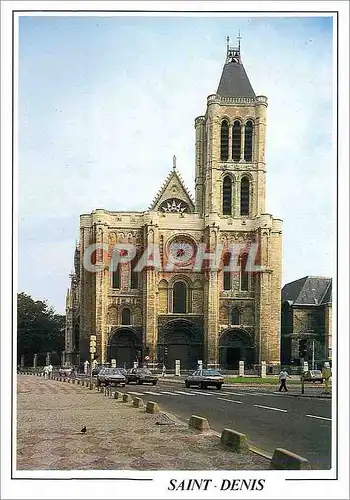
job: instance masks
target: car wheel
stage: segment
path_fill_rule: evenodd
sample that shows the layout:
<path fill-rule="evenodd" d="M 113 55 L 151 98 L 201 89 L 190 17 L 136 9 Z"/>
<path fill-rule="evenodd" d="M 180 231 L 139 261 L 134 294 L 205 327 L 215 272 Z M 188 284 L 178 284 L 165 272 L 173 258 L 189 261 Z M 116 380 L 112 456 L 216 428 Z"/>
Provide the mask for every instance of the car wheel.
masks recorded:
<path fill-rule="evenodd" d="M 219 383 L 217 385 L 216 383 L 216 387 L 219 391 L 221 389 L 222 385 L 223 384 Z"/>
<path fill-rule="evenodd" d="M 190 387 L 190 385 L 188 381 L 186 379 L 185 383 L 185 387 L 188 388 Z"/>

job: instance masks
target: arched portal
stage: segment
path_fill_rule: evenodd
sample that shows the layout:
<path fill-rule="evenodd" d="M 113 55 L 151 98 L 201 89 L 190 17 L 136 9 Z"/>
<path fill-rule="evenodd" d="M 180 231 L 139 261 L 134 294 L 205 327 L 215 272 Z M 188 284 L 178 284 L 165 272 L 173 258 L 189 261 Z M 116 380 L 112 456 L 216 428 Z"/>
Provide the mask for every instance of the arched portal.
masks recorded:
<path fill-rule="evenodd" d="M 133 367 L 133 363 L 136 361 L 140 361 L 141 357 L 142 343 L 142 337 L 141 333 L 132 328 L 119 328 L 112 331 L 110 335 L 107 350 L 107 358 L 109 363 L 112 359 L 116 359 L 117 367 L 129 368 Z"/>
<path fill-rule="evenodd" d="M 237 370 L 239 366 L 239 361 L 245 361 L 245 367 L 250 367 L 254 361 L 254 342 L 251 334 L 243 329 L 231 329 L 226 330 L 221 334 L 219 344 L 219 360 L 221 368 L 229 370 Z"/>
<path fill-rule="evenodd" d="M 167 369 L 175 369 L 175 361 L 180 360 L 182 370 L 195 369 L 199 360 L 203 360 L 203 329 L 191 321 L 179 319 L 170 321 L 160 328 L 158 342 L 158 359 L 160 363 L 164 363 Z"/>

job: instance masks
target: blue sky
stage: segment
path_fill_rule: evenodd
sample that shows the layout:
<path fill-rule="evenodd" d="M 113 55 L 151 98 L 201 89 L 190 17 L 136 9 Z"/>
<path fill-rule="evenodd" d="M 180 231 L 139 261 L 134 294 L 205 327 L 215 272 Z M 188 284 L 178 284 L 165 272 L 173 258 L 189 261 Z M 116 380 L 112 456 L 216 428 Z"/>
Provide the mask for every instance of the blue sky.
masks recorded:
<path fill-rule="evenodd" d="M 230 35 L 232 43 L 241 29 L 243 63 L 256 94 L 265 95 L 269 98 L 267 134 L 267 211 L 284 220 L 283 253 L 283 284 L 306 275 L 332 276 L 335 240 L 334 211 L 335 165 L 332 153 L 332 22 L 331 18 L 309 17 L 280 18 L 274 17 L 106 17 L 102 15 L 91 17 L 21 17 L 19 26 L 19 289 L 38 299 L 45 299 L 60 312 L 64 312 L 65 296 L 73 263 L 75 242 L 79 234 L 79 215 L 100 207 L 110 210 L 143 210 L 148 207 L 172 166 L 172 156 L 176 153 L 178 166 L 188 188 L 194 193 L 194 118 L 205 113 L 207 95 L 215 93 L 226 56 L 226 36 Z"/>

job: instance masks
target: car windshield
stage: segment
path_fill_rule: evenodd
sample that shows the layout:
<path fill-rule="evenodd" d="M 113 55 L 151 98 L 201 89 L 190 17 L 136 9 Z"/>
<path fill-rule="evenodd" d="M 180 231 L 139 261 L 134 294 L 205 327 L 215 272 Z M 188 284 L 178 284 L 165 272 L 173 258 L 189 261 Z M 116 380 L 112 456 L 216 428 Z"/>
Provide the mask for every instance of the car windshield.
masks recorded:
<path fill-rule="evenodd" d="M 202 370 L 202 374 L 206 376 L 221 376 L 221 375 L 218 371 L 214 370 Z"/>
<path fill-rule="evenodd" d="M 145 375 L 152 375 L 152 372 L 148 369 L 141 369 L 136 371 L 138 372 L 136 373 L 141 373 Z"/>
<path fill-rule="evenodd" d="M 311 370 L 310 374 L 311 373 L 313 375 L 320 375 L 321 373 L 321 371 L 319 370 Z"/>
<path fill-rule="evenodd" d="M 120 370 L 118 369 L 112 369 L 111 372 L 113 374 L 120 375 L 122 374 Z"/>

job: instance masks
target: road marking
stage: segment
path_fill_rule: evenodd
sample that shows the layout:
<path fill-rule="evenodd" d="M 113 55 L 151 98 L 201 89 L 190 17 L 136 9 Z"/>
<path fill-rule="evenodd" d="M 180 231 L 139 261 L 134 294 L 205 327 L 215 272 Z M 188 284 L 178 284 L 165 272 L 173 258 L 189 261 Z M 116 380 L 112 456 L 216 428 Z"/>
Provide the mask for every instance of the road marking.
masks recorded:
<path fill-rule="evenodd" d="M 217 398 L 217 399 L 229 402 L 241 404 L 243 403 L 241 401 L 237 401 L 224 398 L 220 398 L 221 397 Z"/>
<path fill-rule="evenodd" d="M 179 394 L 190 396 L 196 395 L 195 394 L 188 392 L 178 391 L 174 391 L 174 393 Z"/>
<path fill-rule="evenodd" d="M 136 395 L 144 395 L 144 393 L 136 392 L 129 391 L 129 394 Z"/>
<path fill-rule="evenodd" d="M 197 394 L 201 395 L 210 396 L 215 396 L 215 394 L 210 393 L 206 392 L 194 391 L 195 392 L 190 392 L 190 394 L 195 395 L 199 395 Z"/>
<path fill-rule="evenodd" d="M 243 396 L 248 395 L 244 393 L 239 393 L 231 392 L 230 395 L 234 395 Z"/>
<path fill-rule="evenodd" d="M 333 419 L 329 418 L 323 417 L 312 415 L 306 415 L 307 417 L 319 419 L 331 421 Z"/>
<path fill-rule="evenodd" d="M 160 394 L 173 395 L 175 394 L 172 392 L 166 391 L 162 391 L 163 392 Z"/>
<path fill-rule="evenodd" d="M 160 393 L 149 391 L 145 391 L 145 394 L 148 394 L 160 396 L 162 394 Z"/>
<path fill-rule="evenodd" d="M 253 405 L 253 406 L 262 408 L 267 409 L 283 412 L 287 412 L 287 410 L 271 407 L 264 406 L 260 405 Z"/>

